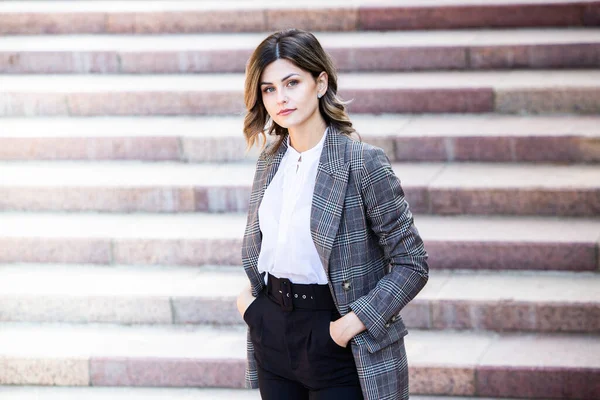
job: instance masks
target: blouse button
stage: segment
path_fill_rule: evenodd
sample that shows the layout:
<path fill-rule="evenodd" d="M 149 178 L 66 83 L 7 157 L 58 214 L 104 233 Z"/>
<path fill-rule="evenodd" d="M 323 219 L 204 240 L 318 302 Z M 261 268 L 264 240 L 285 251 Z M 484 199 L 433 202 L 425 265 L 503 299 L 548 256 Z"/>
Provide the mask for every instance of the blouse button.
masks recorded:
<path fill-rule="evenodd" d="M 349 291 L 351 287 L 351 285 L 350 281 L 344 281 L 342 286 L 345 291 Z"/>

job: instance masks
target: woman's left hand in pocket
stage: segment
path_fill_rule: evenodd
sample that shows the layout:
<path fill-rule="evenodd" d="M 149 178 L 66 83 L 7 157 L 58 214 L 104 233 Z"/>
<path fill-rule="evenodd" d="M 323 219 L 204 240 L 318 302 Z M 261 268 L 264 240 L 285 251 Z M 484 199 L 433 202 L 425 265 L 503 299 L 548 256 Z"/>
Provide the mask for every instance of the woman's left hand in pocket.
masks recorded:
<path fill-rule="evenodd" d="M 330 335 L 335 343 L 342 347 L 347 347 L 348 343 L 354 336 L 367 329 L 365 326 L 352 310 L 350 313 L 335 321 L 330 322 Z"/>
<path fill-rule="evenodd" d="M 342 319 L 338 319 L 338 320 L 330 322 L 330 325 L 329 332 L 332 339 L 338 346 L 342 347 L 346 347 L 348 343 L 349 340 L 344 340 L 342 337 L 342 333 L 340 330 L 340 325 L 339 321 Z"/>

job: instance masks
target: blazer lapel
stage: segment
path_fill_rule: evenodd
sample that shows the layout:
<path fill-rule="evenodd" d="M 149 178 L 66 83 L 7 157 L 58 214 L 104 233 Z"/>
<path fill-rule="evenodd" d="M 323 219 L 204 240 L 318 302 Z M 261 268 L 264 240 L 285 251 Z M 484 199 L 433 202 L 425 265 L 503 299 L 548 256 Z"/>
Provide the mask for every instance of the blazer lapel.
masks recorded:
<path fill-rule="evenodd" d="M 337 131 L 330 127 L 325 141 L 318 168 L 312 203 L 310 224 L 311 234 L 326 273 L 329 277 L 329 260 L 333 244 L 336 237 L 342 215 L 348 179 L 350 163 L 345 163 L 345 142 Z"/>
<path fill-rule="evenodd" d="M 284 156 L 288 146 L 287 144 L 287 140 L 283 140 L 283 141 L 275 154 L 272 155 L 266 159 L 267 167 L 263 176 L 263 181 L 260 189 L 259 196 L 257 203 L 257 211 L 264 196 L 266 189 L 272 180 L 276 173 L 283 157 Z"/>

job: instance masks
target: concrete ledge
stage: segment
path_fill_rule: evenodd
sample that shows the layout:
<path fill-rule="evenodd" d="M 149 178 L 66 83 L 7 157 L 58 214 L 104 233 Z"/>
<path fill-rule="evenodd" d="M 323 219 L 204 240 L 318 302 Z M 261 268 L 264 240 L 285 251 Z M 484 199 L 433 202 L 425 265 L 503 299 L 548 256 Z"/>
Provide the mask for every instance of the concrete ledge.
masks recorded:
<path fill-rule="evenodd" d="M 114 162 L 10 162 L 0 163 L 0 169 L 5 173 L 0 178 L 0 211 L 91 211 L 114 212 L 247 212 L 254 166 L 250 163 L 212 164 L 154 163 L 137 164 Z M 393 163 L 392 168 L 402 182 L 405 194 L 413 212 L 446 215 L 470 214 L 498 215 L 597 216 L 600 212 L 600 168 L 590 165 L 578 165 L 560 166 L 556 165 L 459 163 L 451 165 L 430 163 Z"/>
<path fill-rule="evenodd" d="M 354 115 L 352 120 L 363 141 L 383 148 L 391 161 L 434 161 L 531 162 L 600 163 L 600 118 L 592 116 L 514 116 L 494 114 L 468 114 L 418 115 L 394 114 L 388 115 Z M 217 162 L 244 161 L 254 163 L 260 151 L 256 147 L 247 154 L 242 132 L 242 119 L 238 117 L 124 117 L 8 118 L 0 119 L 0 160 L 132 160 L 155 161 Z"/>
<path fill-rule="evenodd" d="M 55 1 L 47 5 L 31 2 L 6 2 L 0 9 L 0 33 L 5 34 L 123 33 L 152 34 L 232 31 L 241 32 L 271 31 L 291 26 L 317 31 L 391 30 L 402 29 L 445 29 L 495 27 L 535 27 L 596 25 L 599 4 L 595 1 L 495 1 L 491 4 L 453 1 L 441 5 L 435 2 L 406 2 L 401 5 L 373 4 L 367 1 L 342 2 L 338 1 L 324 3 L 312 0 L 303 2 L 302 7 L 266 1 L 248 2 L 204 2 L 197 4 L 188 4 L 184 1 L 157 1 L 148 6 L 138 4 L 134 1 L 124 1 L 117 5 L 106 2 L 82 1 L 75 7 L 68 3 Z"/>
<path fill-rule="evenodd" d="M 333 58 L 339 72 L 366 72 L 383 71 L 508 69 L 593 68 L 600 66 L 600 29 L 567 29 L 460 30 L 455 31 L 371 32 L 317 33 L 320 42 Z M 246 63 L 253 49 L 266 37 L 267 33 L 239 34 L 165 35 L 138 35 L 5 36 L 0 38 L 0 72 L 14 74 L 157 74 L 222 73 L 244 72 Z"/>
<path fill-rule="evenodd" d="M 344 100 L 354 99 L 347 109 L 353 113 L 483 113 L 495 111 L 501 113 L 557 113 L 596 114 L 600 107 L 600 71 L 566 70 L 559 73 L 555 71 L 489 71 L 467 72 L 461 71 L 352 74 L 342 74 L 339 79 L 340 95 Z M 97 75 L 93 76 L 79 75 L 22 75 L 0 76 L 1 100 L 0 115 L 5 117 L 26 116 L 44 116 L 211 115 L 243 115 L 243 74 L 202 74 L 197 76 L 185 75 Z"/>
<path fill-rule="evenodd" d="M 25 213 L 7 213 L 0 214 L 0 262 L 9 263 L 23 262 L 62 263 L 183 265 L 241 265 L 240 247 L 246 220 L 246 214 L 145 214 Z M 599 221 L 594 218 L 568 218 L 489 216 L 445 216 L 415 215 L 415 223 L 424 239 L 431 267 L 435 269 L 483 269 L 595 271 L 599 268 L 598 254 Z"/>
<path fill-rule="evenodd" d="M 7 350 L 4 344 L 0 349 L 4 366 L 12 367 L 25 357 L 40 363 L 56 354 L 62 354 L 58 359 L 67 361 L 84 356 L 90 363 L 89 384 L 96 386 L 146 386 L 195 387 L 209 385 L 224 388 L 234 388 L 242 386 L 245 361 L 245 328 L 226 329 L 175 327 L 163 328 L 98 326 L 94 327 L 80 327 L 65 325 L 41 325 L 3 324 L 0 330 L 0 343 L 10 343 L 11 349 Z M 598 397 L 597 380 L 600 369 L 596 355 L 598 351 L 598 338 L 594 336 L 572 335 L 500 334 L 465 332 L 438 332 L 414 330 L 404 339 L 408 357 L 411 361 L 410 372 L 413 393 L 430 395 L 437 394 L 465 396 L 483 396 L 492 391 L 501 396 L 511 395 L 532 398 L 562 398 L 564 386 L 547 384 L 560 374 L 562 379 L 577 378 L 568 388 L 571 396 L 575 398 Z M 1 383 L 10 384 L 14 382 L 3 367 L 0 377 Z M 49 384 L 32 376 L 32 380 L 39 384 Z M 55 372 L 56 368 L 49 368 L 48 373 Z M 506 354 L 514 355 L 507 359 Z"/>
<path fill-rule="evenodd" d="M 241 267 L 212 267 L 193 268 L 182 266 L 107 266 L 55 264 L 0 265 L 0 321 L 7 322 L 150 324 L 193 324 L 227 325 L 244 324 L 235 306 L 235 298 L 248 280 Z M 456 271 L 432 269 L 428 284 L 402 312 L 403 321 L 410 328 L 439 330 L 448 329 L 498 331 L 594 333 L 600 329 L 600 296 L 595 289 L 600 283 L 600 277 L 593 273 L 543 271 Z"/>

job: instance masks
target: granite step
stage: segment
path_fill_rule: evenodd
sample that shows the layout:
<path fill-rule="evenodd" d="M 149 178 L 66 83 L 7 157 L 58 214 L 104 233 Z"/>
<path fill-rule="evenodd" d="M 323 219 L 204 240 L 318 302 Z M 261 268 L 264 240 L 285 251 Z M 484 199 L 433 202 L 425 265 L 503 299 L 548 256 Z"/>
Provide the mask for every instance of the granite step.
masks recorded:
<path fill-rule="evenodd" d="M 148 163 L 115 161 L 95 162 L 65 161 L 50 161 L 0 162 L 0 211 L 81 211 L 128 212 L 247 212 L 255 167 L 250 163 L 210 164 L 192 164 L 168 162 Z M 595 216 L 600 215 L 600 165 L 552 165 L 509 163 L 486 164 L 482 163 L 395 163 L 391 165 L 402 182 L 406 197 L 414 212 L 444 215 L 467 214 L 491 215 L 498 214 L 522 215 Z"/>
<path fill-rule="evenodd" d="M 600 67 L 600 28 L 564 29 L 465 30 L 453 31 L 369 32 L 315 33 L 320 42 L 331 55 L 339 71 L 399 71 L 453 69 L 495 69 L 596 68 Z M 0 73 L 23 74 L 73 73 L 134 74 L 244 72 L 246 62 L 254 49 L 269 33 L 238 34 L 166 35 L 81 35 L 59 36 L 0 36 Z"/>
<path fill-rule="evenodd" d="M 258 390 L 212 388 L 158 388 L 126 387 L 60 387 L 38 386 L 10 386 L 0 386 L 0 397 L 4 400 L 171 400 L 175 399 L 182 400 L 260 400 L 260 395 Z M 447 400 L 455 400 L 451 398 Z"/>
<path fill-rule="evenodd" d="M 201 388 L 197 389 L 191 388 L 154 388 L 132 387 L 59 387 L 37 386 L 0 386 L 0 397 L 4 400 L 124 400 L 170 400 L 174 399 L 187 400 L 260 400 L 259 390 Z M 473 400 L 472 397 L 426 396 L 410 396 L 414 400 Z M 498 398 L 478 398 L 478 400 L 503 400 Z"/>
<path fill-rule="evenodd" d="M 149 324 L 202 324 L 221 325 L 244 324 L 235 307 L 236 296 L 248 282 L 242 267 L 208 266 L 193 268 L 182 266 L 111 266 L 55 264 L 0 264 L 0 322 L 11 322 Z M 495 271 L 441 270 L 433 269 L 427 285 L 403 311 L 402 316 L 408 328 L 440 330 L 446 329 L 504 331 L 600 333 L 600 274 L 592 272 L 583 273 L 548 271 Z"/>
<path fill-rule="evenodd" d="M 491 3 L 465 0 L 428 0 L 374 3 L 368 0 L 336 0 L 325 2 L 314 0 L 304 0 L 302 6 L 274 1 L 155 1 L 143 3 L 132 1 L 89 1 L 5 1 L 0 4 L 0 34 L 48 34 L 99 33 L 121 34 L 125 33 L 146 34 L 218 32 L 257 32 L 274 31 L 292 26 L 313 31 L 335 31 L 441 29 L 533 27 L 597 26 L 600 19 L 600 4 L 594 0 L 497 0 Z"/>
<path fill-rule="evenodd" d="M 174 214 L 30 213 L 0 212 L 0 263 L 76 263 L 118 265 L 241 265 L 241 244 L 246 222 L 246 214 L 206 214 L 202 213 Z M 599 218 L 579 218 L 487 216 L 445 216 L 415 215 L 415 223 L 421 233 L 430 257 L 429 262 L 432 269 L 469 269 L 597 271 L 600 266 L 599 254 L 600 222 Z"/>
<path fill-rule="evenodd" d="M 491 114 L 468 114 L 412 115 L 400 114 L 370 115 L 352 115 L 352 122 L 364 141 L 384 149 L 391 161 L 458 161 L 596 163 L 600 162 L 600 117 L 569 115 L 541 116 L 534 115 L 518 116 Z M 209 117 L 66 117 L 0 118 L 0 160 L 128 160 L 206 162 L 255 161 L 258 154 L 257 147 L 246 154 L 242 130 L 243 118 L 231 116 Z"/>
<path fill-rule="evenodd" d="M 524 70 L 502 71 L 467 71 L 380 73 L 344 73 L 339 76 L 339 93 L 343 99 L 355 99 L 347 108 L 353 113 L 477 113 L 494 112 L 503 114 L 546 113 L 596 114 L 600 112 L 600 70 L 558 70 L 542 71 Z M 229 74 L 165 75 L 0 75 L 0 116 L 68 116 L 147 115 L 244 115 L 243 91 L 244 74 Z"/>
<path fill-rule="evenodd" d="M 5 323 L 0 326 L 0 383 L 7 385 L 201 387 L 242 388 L 246 352 L 244 327 L 128 326 Z M 590 399 L 600 397 L 597 381 L 600 377 L 600 339 L 595 335 L 429 331 L 411 330 L 405 340 L 410 368 L 411 390 L 413 394 L 462 396 Z"/>

